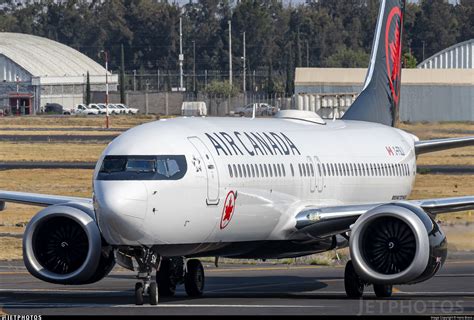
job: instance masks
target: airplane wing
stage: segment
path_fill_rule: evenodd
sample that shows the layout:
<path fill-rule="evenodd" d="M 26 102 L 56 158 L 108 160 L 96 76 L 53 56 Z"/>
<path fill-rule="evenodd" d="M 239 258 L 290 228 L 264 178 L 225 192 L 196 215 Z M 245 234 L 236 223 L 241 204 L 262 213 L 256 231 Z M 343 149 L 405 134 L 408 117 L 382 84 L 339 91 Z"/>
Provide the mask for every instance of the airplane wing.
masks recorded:
<path fill-rule="evenodd" d="M 93 199 L 86 198 L 74 197 L 40 194 L 19 192 L 7 191 L 0 190 L 0 212 L 5 206 L 5 202 L 9 202 L 46 207 L 51 205 L 62 204 L 72 202 L 76 202 L 91 204 Z"/>
<path fill-rule="evenodd" d="M 369 210 L 387 203 L 374 203 L 370 204 L 347 206 L 321 207 L 307 207 L 296 215 L 296 230 L 319 237 L 324 237 L 344 233 L 350 230 L 350 226 L 355 223 L 358 218 Z M 474 196 L 468 196 L 464 197 L 442 198 L 435 199 L 413 200 L 408 202 L 419 206 L 432 216 L 436 216 L 437 214 L 461 211 L 474 209 Z"/>
<path fill-rule="evenodd" d="M 419 141 L 415 142 L 415 151 L 417 155 L 427 153 L 445 150 L 455 148 L 470 146 L 474 146 L 474 137 L 465 137 L 461 138 L 454 138 L 431 140 L 423 141 Z"/>

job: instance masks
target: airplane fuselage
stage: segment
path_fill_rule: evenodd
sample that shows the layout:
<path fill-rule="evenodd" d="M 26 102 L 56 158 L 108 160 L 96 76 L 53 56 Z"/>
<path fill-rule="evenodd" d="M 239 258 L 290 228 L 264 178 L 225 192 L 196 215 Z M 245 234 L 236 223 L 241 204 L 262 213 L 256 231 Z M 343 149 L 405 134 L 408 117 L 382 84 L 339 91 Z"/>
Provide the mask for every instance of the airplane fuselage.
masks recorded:
<path fill-rule="evenodd" d="M 295 214 L 306 207 L 348 205 L 371 202 L 387 202 L 406 199 L 411 192 L 416 172 L 416 160 L 414 150 L 415 137 L 400 130 L 377 124 L 353 121 L 329 121 L 324 125 L 302 120 L 286 119 L 198 118 L 177 118 L 149 123 L 129 130 L 110 143 L 99 160 L 94 177 L 94 189 L 95 207 L 100 229 L 107 242 L 113 245 L 174 245 L 176 250 L 167 254 L 185 255 L 203 253 L 214 250 L 217 244 L 292 240 L 295 230 Z M 140 178 L 143 172 L 133 172 L 131 177 L 107 179 L 110 173 L 99 173 L 105 157 L 122 156 L 137 159 L 162 155 L 169 156 L 182 156 L 185 160 L 174 177 Z"/>

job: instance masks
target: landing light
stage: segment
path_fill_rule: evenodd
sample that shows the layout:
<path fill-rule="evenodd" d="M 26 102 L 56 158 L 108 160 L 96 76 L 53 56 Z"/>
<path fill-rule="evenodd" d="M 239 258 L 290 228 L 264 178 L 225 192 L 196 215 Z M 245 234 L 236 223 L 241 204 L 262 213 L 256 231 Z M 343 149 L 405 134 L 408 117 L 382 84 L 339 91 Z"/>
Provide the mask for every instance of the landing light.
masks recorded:
<path fill-rule="evenodd" d="M 308 220 L 313 221 L 319 221 L 321 220 L 321 216 L 319 212 L 312 212 L 307 215 Z"/>

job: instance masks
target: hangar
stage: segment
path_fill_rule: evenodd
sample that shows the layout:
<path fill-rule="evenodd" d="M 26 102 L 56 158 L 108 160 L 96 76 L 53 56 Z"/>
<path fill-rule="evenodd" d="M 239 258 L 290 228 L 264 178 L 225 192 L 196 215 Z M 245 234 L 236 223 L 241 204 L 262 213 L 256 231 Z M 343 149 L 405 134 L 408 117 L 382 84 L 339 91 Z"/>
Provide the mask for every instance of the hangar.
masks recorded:
<path fill-rule="evenodd" d="M 90 76 L 91 91 L 105 91 L 106 83 L 106 77 L 109 85 L 109 90 L 116 91 L 118 84 L 118 75 L 114 75 L 109 72 L 106 76 L 106 70 L 98 63 L 76 50 L 60 43 L 46 38 L 25 34 L 0 32 L 0 109 L 10 109 L 13 114 L 37 114 L 46 103 L 58 103 L 67 108 L 73 108 L 76 104 L 83 103 L 86 91 L 87 72 Z"/>
<path fill-rule="evenodd" d="M 474 38 L 464 42 L 459 43 L 439 52 L 425 60 L 417 66 L 418 68 L 429 69 L 474 69 Z"/>
<path fill-rule="evenodd" d="M 402 82 L 400 112 L 400 120 L 409 122 L 432 121 L 474 121 L 474 38 L 446 49 L 425 60 L 415 69 L 402 69 Z M 317 112 L 325 118 L 341 117 L 355 99 L 362 88 L 368 69 L 310 68 L 297 68 L 295 78 L 295 92 L 296 96 L 295 107 L 302 110 L 312 110 Z"/>

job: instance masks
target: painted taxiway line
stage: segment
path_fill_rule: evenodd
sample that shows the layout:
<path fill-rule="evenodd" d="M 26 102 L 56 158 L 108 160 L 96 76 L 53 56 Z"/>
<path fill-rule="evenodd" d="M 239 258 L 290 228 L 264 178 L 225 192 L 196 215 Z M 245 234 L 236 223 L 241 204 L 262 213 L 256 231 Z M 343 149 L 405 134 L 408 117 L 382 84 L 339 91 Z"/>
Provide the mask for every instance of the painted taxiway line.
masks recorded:
<path fill-rule="evenodd" d="M 62 294 L 67 293 L 72 294 L 76 293 L 99 294 L 109 294 L 121 296 L 129 296 L 131 291 L 115 290 L 98 290 L 76 289 L 29 289 L 1 288 L 0 293 L 25 293 L 32 292 L 55 293 Z M 436 296 L 442 297 L 449 296 L 455 296 L 459 295 L 474 296 L 474 291 L 461 291 L 457 292 L 453 291 L 449 292 L 423 292 L 415 291 L 417 292 L 402 291 L 398 288 L 394 288 L 393 293 L 401 295 L 418 295 L 435 297 Z M 233 288 L 231 294 L 269 294 L 273 293 L 278 294 L 277 292 L 262 291 L 258 292 L 250 291 L 235 291 L 235 289 L 241 290 L 244 289 L 258 288 L 278 286 L 281 284 L 265 284 L 261 285 L 247 286 Z M 345 291 L 336 291 L 314 290 L 312 291 L 294 293 L 290 293 L 295 295 L 302 294 L 312 294 L 317 293 L 318 295 L 323 294 L 345 294 Z M 225 291 L 229 291 L 232 289 L 217 289 L 206 291 L 208 293 L 213 293 L 226 294 Z M 303 284 L 308 284 L 314 282 L 303 282 L 299 283 L 291 283 L 288 285 Z M 371 294 L 371 291 L 367 292 Z"/>
<path fill-rule="evenodd" d="M 205 269 L 205 272 L 215 273 L 230 272 L 234 272 L 257 271 L 287 271 L 308 270 L 326 268 L 326 266 L 293 266 L 289 267 L 257 267 L 243 268 L 209 269 Z M 0 275 L 23 275 L 30 273 L 26 271 L 0 271 Z M 120 273 L 133 272 L 127 270 L 125 271 L 116 271 L 111 274 Z M 334 268 L 341 268 L 341 266 L 334 266 Z"/>
<path fill-rule="evenodd" d="M 13 303 L 11 304 L 5 304 L 0 307 L 4 309 L 9 308 L 75 308 L 73 307 L 82 308 L 141 308 L 145 307 L 152 308 L 327 308 L 332 306 L 314 305 L 257 305 L 247 304 L 249 305 L 241 304 L 159 304 L 155 306 L 149 305 L 145 305 L 125 304 L 121 305 L 115 304 L 101 304 L 97 303 L 93 304 L 71 303 Z"/>
<path fill-rule="evenodd" d="M 3 292 L 16 293 L 33 293 L 37 292 L 50 293 L 62 293 L 60 294 L 69 293 L 73 294 L 76 293 L 99 294 L 103 294 L 110 293 L 119 294 L 124 291 L 118 290 L 98 290 L 76 289 L 17 289 L 13 288 L 9 289 L 1 288 L 0 292 L 5 293 Z"/>

